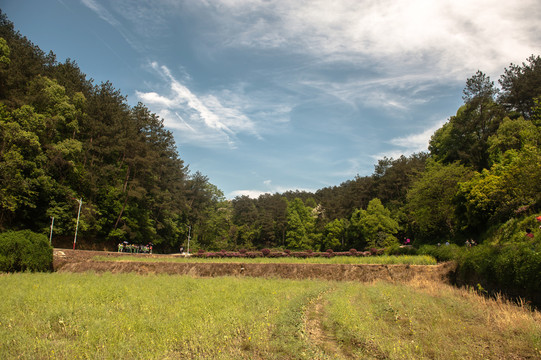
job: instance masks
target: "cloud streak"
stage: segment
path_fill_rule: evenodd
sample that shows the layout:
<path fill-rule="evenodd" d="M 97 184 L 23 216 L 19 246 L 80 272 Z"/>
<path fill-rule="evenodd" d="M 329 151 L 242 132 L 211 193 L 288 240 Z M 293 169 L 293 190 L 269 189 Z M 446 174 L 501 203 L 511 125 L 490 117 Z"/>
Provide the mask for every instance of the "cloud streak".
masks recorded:
<path fill-rule="evenodd" d="M 327 61 L 368 62 L 372 65 L 385 67 L 385 71 L 392 71 L 395 66 L 418 70 L 445 72 L 447 76 L 458 76 L 461 80 L 463 71 L 472 71 L 480 67 L 489 72 L 500 72 L 502 66 L 507 64 L 511 55 L 523 60 L 529 55 L 532 48 L 538 46 L 539 36 L 536 29 L 530 25 L 539 19 L 539 8 L 535 0 L 526 0 L 514 2 L 486 0 L 455 0 L 451 1 L 411 0 L 406 1 L 386 0 L 298 1 L 290 0 L 265 2 L 255 0 L 237 1 L 223 0 L 202 3 L 220 25 L 221 41 L 229 46 L 263 48 L 287 48 L 311 54 Z"/>
<path fill-rule="evenodd" d="M 156 92 L 148 92 L 136 91 L 136 96 L 162 117 L 167 127 L 178 130 L 186 130 L 186 134 L 180 133 L 181 142 L 208 147 L 219 147 L 226 145 L 231 148 L 235 148 L 236 139 L 238 134 L 247 134 L 258 137 L 254 122 L 232 103 L 224 105 L 227 99 L 223 100 L 214 94 L 197 95 L 173 76 L 167 67 L 154 62 L 150 67 L 155 71 L 167 82 L 169 91 L 167 95 L 163 95 Z"/>

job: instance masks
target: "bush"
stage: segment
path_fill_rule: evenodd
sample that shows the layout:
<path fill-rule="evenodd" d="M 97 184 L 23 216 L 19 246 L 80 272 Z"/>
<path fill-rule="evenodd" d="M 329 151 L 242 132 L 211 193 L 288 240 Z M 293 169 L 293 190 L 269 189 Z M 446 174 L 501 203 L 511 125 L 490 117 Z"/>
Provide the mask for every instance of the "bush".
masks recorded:
<path fill-rule="evenodd" d="M 541 287 L 541 242 L 522 242 L 520 243 L 512 243 L 501 246 L 481 245 L 468 250 L 463 255 L 459 260 L 458 274 L 460 279 L 466 282 L 473 277 L 478 277 L 493 287 L 509 291 L 512 293 L 519 291 L 528 296 L 536 295 Z"/>
<path fill-rule="evenodd" d="M 270 249 L 266 248 L 265 248 L 261 250 L 262 255 L 266 257 L 267 256 L 271 253 Z"/>
<path fill-rule="evenodd" d="M 29 230 L 13 231 L 5 232 L 0 234 L 0 271 L 8 272 L 27 271 L 51 271 L 53 262 L 53 249 L 45 235 L 35 233 Z"/>
<path fill-rule="evenodd" d="M 390 255 L 394 255 L 398 256 L 403 255 L 411 255 L 409 256 L 417 255 L 418 252 L 417 249 L 412 246 L 401 246 L 397 244 L 394 245 L 389 247 L 385 250 L 385 254 Z"/>
<path fill-rule="evenodd" d="M 460 255 L 463 250 L 462 248 L 455 244 L 451 244 L 447 245 L 443 245 L 439 246 L 431 245 L 424 245 L 420 247 L 417 253 L 420 255 L 429 255 L 435 258 L 439 262 L 455 260 L 459 260 L 458 259 Z"/>

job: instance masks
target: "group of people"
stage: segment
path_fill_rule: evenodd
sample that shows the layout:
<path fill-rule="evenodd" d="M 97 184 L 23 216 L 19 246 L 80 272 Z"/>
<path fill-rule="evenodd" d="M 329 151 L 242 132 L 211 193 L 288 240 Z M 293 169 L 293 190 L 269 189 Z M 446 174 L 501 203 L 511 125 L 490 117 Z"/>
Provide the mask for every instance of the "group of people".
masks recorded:
<path fill-rule="evenodd" d="M 469 248 L 477 245 L 478 244 L 474 241 L 476 240 L 471 239 L 470 240 L 466 240 L 465 245 L 465 246 Z"/>
<path fill-rule="evenodd" d="M 118 252 L 131 253 L 135 253 L 152 254 L 152 244 L 144 245 L 130 244 L 127 242 L 123 242 L 118 244 Z"/>

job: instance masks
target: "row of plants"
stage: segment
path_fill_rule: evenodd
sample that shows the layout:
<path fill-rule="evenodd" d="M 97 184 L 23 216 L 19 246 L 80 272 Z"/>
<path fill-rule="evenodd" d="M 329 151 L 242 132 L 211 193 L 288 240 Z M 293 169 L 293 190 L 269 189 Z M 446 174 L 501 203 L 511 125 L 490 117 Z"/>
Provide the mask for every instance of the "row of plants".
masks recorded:
<path fill-rule="evenodd" d="M 201 258 L 260 258 L 258 257 L 275 258 L 289 257 L 300 258 L 309 258 L 318 257 L 329 258 L 337 256 L 364 257 L 371 256 L 376 256 L 384 254 L 385 250 L 372 248 L 370 251 L 358 251 L 355 249 L 351 249 L 346 252 L 335 252 L 331 249 L 329 249 L 325 252 L 316 252 L 312 250 L 298 251 L 292 251 L 288 249 L 283 249 L 273 250 L 266 248 L 259 251 L 249 251 L 245 249 L 241 249 L 238 251 L 232 251 L 222 250 L 218 252 L 207 252 L 202 249 L 198 250 L 198 252 L 191 255 L 192 257 Z"/>

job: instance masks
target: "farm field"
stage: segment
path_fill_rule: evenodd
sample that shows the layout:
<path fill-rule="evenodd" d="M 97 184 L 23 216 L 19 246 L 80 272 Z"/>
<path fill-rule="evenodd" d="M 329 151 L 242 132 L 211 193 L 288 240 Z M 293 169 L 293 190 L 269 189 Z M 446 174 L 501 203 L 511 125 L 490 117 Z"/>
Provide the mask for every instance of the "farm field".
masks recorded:
<path fill-rule="evenodd" d="M 135 261 L 158 262 L 197 263 L 251 263 L 255 264 L 268 263 L 285 264 L 283 263 L 296 264 L 373 264 L 377 265 L 394 264 L 425 265 L 437 265 L 436 259 L 427 255 L 419 255 L 411 256 L 407 255 L 397 256 L 381 256 L 359 257 L 337 256 L 329 258 L 321 257 L 302 258 L 288 257 L 281 257 L 275 258 L 269 257 L 247 258 L 238 257 L 230 258 L 212 258 L 190 257 L 172 257 L 168 256 L 156 257 L 134 256 L 127 255 L 113 258 L 101 256 L 94 257 L 96 260 L 109 261 Z"/>
<path fill-rule="evenodd" d="M 541 357 L 541 317 L 539 313 L 498 300 L 488 300 L 472 292 L 433 282 L 421 281 L 399 284 L 380 281 L 372 283 L 232 277 L 199 278 L 161 274 L 139 275 L 131 273 L 35 273 L 3 274 L 0 279 L 3 300 L 0 304 L 0 359 L 74 359 L 78 358 L 129 359 L 205 358 L 212 359 L 532 359 Z"/>

